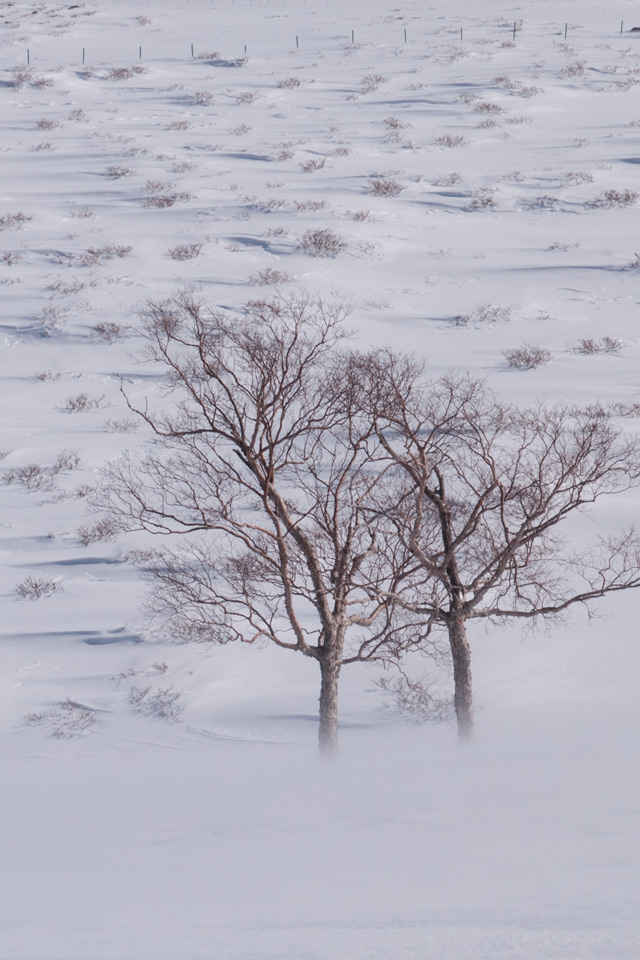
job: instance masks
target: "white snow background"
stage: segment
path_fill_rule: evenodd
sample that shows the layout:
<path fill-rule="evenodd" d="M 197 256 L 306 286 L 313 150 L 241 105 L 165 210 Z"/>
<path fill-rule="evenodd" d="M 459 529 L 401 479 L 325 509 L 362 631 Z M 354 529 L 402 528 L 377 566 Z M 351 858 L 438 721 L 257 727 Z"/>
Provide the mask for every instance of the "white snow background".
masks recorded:
<path fill-rule="evenodd" d="M 9 472 L 0 507 L 1 640 L 0 645 L 0 959 L 9 960 L 628 960 L 640 956 L 639 594 L 600 604 L 601 620 L 575 613 L 567 627 L 531 636 L 515 623 L 498 632 L 472 631 L 478 718 L 477 742 L 461 751 L 447 725 L 414 726 L 387 713 L 375 668 L 347 667 L 341 682 L 341 759 L 333 767 L 318 763 L 315 744 L 318 679 L 314 663 L 277 650 L 176 646 L 139 613 L 144 586 L 125 556 L 134 541 L 87 541 L 85 495 L 105 461 L 144 443 L 119 394 L 119 375 L 135 399 L 153 395 L 160 385 L 136 365 L 138 306 L 192 282 L 215 307 L 234 309 L 275 289 L 258 282 L 268 268 L 317 294 L 337 291 L 351 299 L 354 341 L 361 346 L 388 344 L 423 355 L 432 374 L 467 367 L 506 398 L 618 402 L 625 430 L 637 429 L 640 365 L 638 204 L 624 202 L 624 191 L 640 191 L 640 26 L 631 0 L 462 4 L 319 0 L 38 3 L 0 2 L 0 102 L 1 468 Z M 575 539 L 634 521 L 638 495 L 614 499 L 572 526 Z M 180 693 L 176 720 L 137 712 L 129 701 L 132 687 Z M 307 229 L 333 229 L 347 245 L 336 259 L 313 259 L 298 248 Z M 548 365 L 527 372 L 508 367 L 503 351 L 534 343 L 553 354 Z M 53 595 L 21 600 L 14 591 L 28 577 L 59 584 Z M 580 353 L 580 339 L 622 341 L 615 352 Z M 371 196 L 374 175 L 397 182 L 398 196 Z M 181 260 L 175 248 L 194 244 L 199 255 Z M 602 197 L 612 189 L 623 201 L 608 207 Z"/>

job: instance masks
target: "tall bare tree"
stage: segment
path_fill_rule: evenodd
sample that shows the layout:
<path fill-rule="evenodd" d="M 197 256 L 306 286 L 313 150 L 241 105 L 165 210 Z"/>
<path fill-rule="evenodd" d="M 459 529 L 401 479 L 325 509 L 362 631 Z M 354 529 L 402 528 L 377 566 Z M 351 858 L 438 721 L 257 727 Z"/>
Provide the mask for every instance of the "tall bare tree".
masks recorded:
<path fill-rule="evenodd" d="M 471 656 L 467 627 L 470 620 L 501 621 L 511 617 L 530 620 L 560 618 L 572 605 L 589 603 L 608 594 L 640 586 L 640 539 L 632 529 L 602 538 L 586 549 L 574 549 L 562 532 L 570 516 L 593 505 L 602 496 L 626 492 L 640 481 L 640 458 L 638 440 L 625 436 L 615 424 L 611 411 L 601 407 L 583 410 L 562 403 L 523 409 L 501 404 L 483 383 L 466 376 L 450 376 L 427 383 L 415 361 L 386 352 L 370 356 L 367 394 L 372 404 L 377 433 L 384 452 L 400 469 L 394 476 L 396 508 L 380 510 L 394 525 L 403 548 L 411 553 L 423 575 L 410 608 L 447 631 L 452 656 L 455 687 L 454 702 L 460 736 L 470 737 L 474 725 Z"/>
<path fill-rule="evenodd" d="M 336 748 L 338 731 L 338 678 L 343 664 L 398 655 L 407 645 L 428 643 L 429 620 L 399 603 L 416 585 L 415 558 L 387 524 L 371 525 L 371 503 L 384 503 L 385 478 L 392 465 L 358 404 L 360 366 L 341 348 L 347 311 L 340 301 L 328 302 L 302 292 L 249 303 L 243 314 L 210 311 L 191 289 L 164 301 L 148 303 L 142 312 L 146 349 L 143 358 L 166 376 L 167 392 L 158 410 L 126 401 L 150 428 L 156 443 L 139 461 L 123 458 L 110 468 L 100 505 L 116 514 L 125 526 L 171 537 L 168 549 L 158 552 L 150 570 L 155 584 L 152 604 L 179 637 L 221 643 L 266 641 L 316 660 L 320 669 L 319 747 L 327 753 Z"/>

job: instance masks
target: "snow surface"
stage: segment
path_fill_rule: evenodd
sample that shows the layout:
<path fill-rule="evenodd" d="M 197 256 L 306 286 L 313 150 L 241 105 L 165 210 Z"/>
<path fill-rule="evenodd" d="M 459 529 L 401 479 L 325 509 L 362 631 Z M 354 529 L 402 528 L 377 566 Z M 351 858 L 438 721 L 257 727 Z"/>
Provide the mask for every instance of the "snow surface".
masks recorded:
<path fill-rule="evenodd" d="M 316 293 L 340 292 L 352 300 L 354 340 L 363 347 L 386 343 L 424 355 L 433 374 L 468 367 L 507 399 L 529 402 L 536 397 L 619 403 L 625 429 L 636 430 L 639 377 L 637 204 L 602 206 L 605 191 L 640 191 L 640 35 L 631 0 L 612 6 L 603 2 L 439 4 L 279 0 L 252 2 L 106 0 L 102 4 L 1 3 L 0 68 L 0 282 L 3 296 L 0 452 L 10 477 L 0 504 L 0 569 L 3 604 L 0 681 L 1 838 L 0 957 L 4 960 L 508 960 L 625 960 L 640 957 L 638 701 L 640 653 L 635 632 L 640 596 L 627 594 L 601 606 L 601 621 L 576 615 L 566 629 L 524 637 L 518 625 L 472 636 L 479 717 L 477 743 L 460 751 L 448 726 L 415 727 L 388 714 L 372 668 L 350 667 L 342 677 L 340 762 L 320 766 L 315 751 L 318 678 L 312 663 L 279 651 L 175 646 L 139 612 L 143 587 L 136 566 L 124 560 L 133 540 L 83 543 L 78 529 L 94 524 L 84 499 L 103 462 L 143 443 L 118 393 L 121 375 L 134 399 L 154 394 L 159 385 L 136 361 L 137 306 L 194 282 L 217 307 L 235 308 L 274 289 L 251 281 L 269 267 Z M 575 540 L 634 521 L 639 498 L 630 494 L 573 525 Z M 336 259 L 313 259 L 298 248 L 307 229 L 333 229 L 347 245 Z M 177 722 L 135 710 L 131 692 L 181 693 Z M 526 342 L 547 348 L 552 361 L 534 371 L 511 370 L 502 352 Z M 51 596 L 20 600 L 14 590 L 29 577 L 59 585 Z M 623 341 L 617 353 L 576 351 L 580 339 Z M 371 196 L 375 175 L 399 183 L 398 196 Z M 178 261 L 168 252 L 189 243 L 202 245 L 198 257 Z M 51 471 L 62 451 L 77 451 L 76 469 Z M 86 394 L 88 410 L 70 413 L 68 399 Z M 149 198 L 174 195 L 172 207 L 149 206 Z"/>

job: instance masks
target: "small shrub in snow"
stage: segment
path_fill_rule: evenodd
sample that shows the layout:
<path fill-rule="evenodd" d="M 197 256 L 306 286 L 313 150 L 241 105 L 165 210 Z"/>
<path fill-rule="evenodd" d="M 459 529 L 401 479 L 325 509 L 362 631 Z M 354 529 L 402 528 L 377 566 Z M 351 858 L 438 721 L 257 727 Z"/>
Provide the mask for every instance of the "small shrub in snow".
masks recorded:
<path fill-rule="evenodd" d="M 193 95 L 193 99 L 195 103 L 202 106 L 206 106 L 211 105 L 214 101 L 214 96 L 212 92 L 207 90 L 196 91 Z"/>
<path fill-rule="evenodd" d="M 202 244 L 193 242 L 195 243 L 181 244 L 167 251 L 167 256 L 175 260 L 182 261 L 196 258 L 200 253 L 202 248 Z"/>
<path fill-rule="evenodd" d="M 43 371 L 39 371 L 34 374 L 35 379 L 41 382 L 49 382 L 47 381 L 55 382 L 61 380 L 61 373 L 54 373 L 50 370 L 45 370 Z"/>
<path fill-rule="evenodd" d="M 46 119 L 40 119 L 36 125 L 37 129 L 46 130 L 54 129 L 60 126 L 60 122 L 56 120 Z"/>
<path fill-rule="evenodd" d="M 316 212 L 326 207 L 326 200 L 317 201 L 315 200 L 308 200 L 306 201 L 294 201 L 294 205 L 297 212 Z"/>
<path fill-rule="evenodd" d="M 301 163 L 301 167 L 304 172 L 313 172 L 324 168 L 326 164 L 326 158 L 323 157 L 319 159 L 315 158 L 308 159 L 306 162 Z"/>
<path fill-rule="evenodd" d="M 580 245 L 579 240 L 574 242 L 553 242 L 549 245 L 548 249 L 551 251 L 558 251 L 567 252 L 570 250 L 578 248 Z"/>
<path fill-rule="evenodd" d="M 139 421 L 132 418 L 121 418 L 123 419 L 115 420 L 107 419 L 105 422 L 105 429 L 111 433 L 128 433 L 137 431 L 140 425 Z"/>
<path fill-rule="evenodd" d="M 87 733 L 93 726 L 96 720 L 94 711 L 76 702 L 67 699 L 56 707 L 42 713 L 32 713 L 25 716 L 24 722 L 32 726 L 41 725 L 50 726 L 53 736 L 57 738 L 69 738 Z"/>
<path fill-rule="evenodd" d="M 0 216 L 0 230 L 11 229 L 21 229 L 24 225 L 26 223 L 32 219 L 33 217 L 25 215 L 21 212 L 14 213 L 10 213 Z"/>
<path fill-rule="evenodd" d="M 367 94 L 378 90 L 381 85 L 387 82 L 388 78 L 378 74 L 369 74 L 362 77 L 363 93 Z"/>
<path fill-rule="evenodd" d="M 95 212 L 90 208 L 85 206 L 74 209 L 70 211 L 70 216 L 74 218 L 81 219 L 87 219 L 95 217 Z"/>
<path fill-rule="evenodd" d="M 259 93 L 252 91 L 244 91 L 236 96 L 236 103 L 240 105 L 247 105 L 255 103 L 260 97 Z"/>
<path fill-rule="evenodd" d="M 143 205 L 148 208 L 166 208 L 173 207 L 177 202 L 184 201 L 191 199 L 191 194 L 184 192 L 173 192 L 171 193 L 155 193 L 145 199 Z"/>
<path fill-rule="evenodd" d="M 17 66 L 13 68 L 10 83 L 14 90 L 18 90 L 22 88 L 33 81 L 36 72 L 31 68 Z"/>
<path fill-rule="evenodd" d="M 389 129 L 394 130 L 400 130 L 409 128 L 413 125 L 406 121 L 402 121 L 398 118 L 394 116 L 389 116 L 382 121 Z"/>
<path fill-rule="evenodd" d="M 108 79 L 113 80 L 126 80 L 131 79 L 135 76 L 147 73 L 147 68 L 141 65 L 137 64 L 130 67 L 110 68 L 108 74 Z"/>
<path fill-rule="evenodd" d="M 302 238 L 300 244 L 301 249 L 306 253 L 315 257 L 335 257 L 346 247 L 346 243 L 333 231 L 329 229 L 321 229 L 319 230 L 310 230 L 305 233 Z"/>
<path fill-rule="evenodd" d="M 140 688 L 133 686 L 130 691 L 128 700 L 135 712 L 147 717 L 169 720 L 175 722 L 179 720 L 184 709 L 183 705 L 178 703 L 182 694 L 171 686 L 167 688 L 160 688 L 153 690 L 152 687 Z"/>
<path fill-rule="evenodd" d="M 588 183 L 593 182 L 594 178 L 592 174 L 582 171 L 569 171 L 565 173 L 565 178 L 569 184 L 573 184 Z"/>
<path fill-rule="evenodd" d="M 293 77 L 289 77 L 281 79 L 277 83 L 277 87 L 280 88 L 290 89 L 298 87 L 301 85 L 301 81 L 297 78 Z"/>
<path fill-rule="evenodd" d="M 208 52 L 203 52 L 198 54 L 193 58 L 199 60 L 215 60 L 219 58 L 219 53 L 216 51 L 210 51 Z"/>
<path fill-rule="evenodd" d="M 499 126 L 499 123 L 497 121 L 489 118 L 483 120 L 477 124 L 478 128 L 485 129 L 489 129 L 494 128 Z"/>
<path fill-rule="evenodd" d="M 64 408 L 65 411 L 71 413 L 83 413 L 94 409 L 98 409 L 104 406 L 105 399 L 104 395 L 98 398 L 90 398 L 88 394 L 84 392 L 76 395 L 67 397 Z"/>
<path fill-rule="evenodd" d="M 629 189 L 625 189 L 621 191 L 614 189 L 608 189 L 587 204 L 594 208 L 601 208 L 624 207 L 635 205 L 638 199 L 638 192 Z"/>
<path fill-rule="evenodd" d="M 261 271 L 258 271 L 250 276 L 249 281 L 254 286 L 264 285 L 277 285 L 290 282 L 290 276 L 284 272 L 269 267 Z"/>
<path fill-rule="evenodd" d="M 16 483 L 24 486 L 29 492 L 46 490 L 50 490 L 54 487 L 57 476 L 62 473 L 69 472 L 77 468 L 80 463 L 80 458 L 77 452 L 72 450 L 63 450 L 58 456 L 52 466 L 46 467 L 36 463 L 28 464 L 22 467 L 12 468 L 6 471 L 3 476 L 3 483 L 8 484 Z M 59 376 L 52 376 L 45 379 L 59 379 Z"/>
<path fill-rule="evenodd" d="M 551 360 L 551 354 L 549 350 L 532 344 L 526 344 L 520 347 L 507 350 L 503 354 L 509 366 L 516 369 L 521 369 L 525 370 L 534 369 L 544 365 Z"/>
<path fill-rule="evenodd" d="M 449 148 L 461 147 L 467 145 L 468 141 L 463 135 L 445 134 L 436 138 L 436 143 L 441 146 Z"/>
<path fill-rule="evenodd" d="M 472 211 L 480 211 L 495 208 L 495 191 L 490 188 L 480 188 L 479 190 L 475 191 L 471 199 L 468 209 Z"/>
<path fill-rule="evenodd" d="M 118 179 L 129 176 L 133 174 L 133 170 L 128 167 L 116 165 L 111 165 L 106 169 L 105 174 L 108 177 L 112 179 Z"/>
<path fill-rule="evenodd" d="M 470 323 L 478 323 L 504 321 L 510 320 L 512 316 L 512 312 L 510 308 L 501 306 L 491 305 L 483 305 L 471 313 L 459 315 L 456 319 L 457 325 L 466 325 Z"/>
<path fill-rule="evenodd" d="M 13 266 L 19 263 L 23 260 L 23 255 L 19 252 L 9 251 L 4 253 L 0 257 L 0 262 L 8 266 Z"/>
<path fill-rule="evenodd" d="M 94 336 L 98 339 L 110 344 L 120 339 L 124 336 L 124 330 L 121 325 L 113 322 L 100 322 L 94 326 L 92 331 Z"/>
<path fill-rule="evenodd" d="M 402 185 L 396 181 L 388 178 L 375 176 L 371 178 L 366 185 L 365 192 L 373 196 L 390 197 L 396 197 L 400 195 L 404 189 Z"/>
<path fill-rule="evenodd" d="M 375 218 L 371 211 L 364 209 L 353 211 L 347 210 L 346 212 L 349 217 L 354 220 L 358 222 L 373 222 Z"/>
<path fill-rule="evenodd" d="M 600 340 L 596 340 L 591 338 L 580 339 L 576 348 L 576 352 L 583 354 L 590 355 L 605 353 L 610 354 L 618 352 L 624 344 L 621 340 L 606 336 Z"/>
<path fill-rule="evenodd" d="M 80 542 L 85 546 L 98 542 L 115 540 L 118 536 L 120 532 L 120 528 L 118 524 L 114 519 L 106 518 L 98 521 L 91 526 L 80 526 L 77 531 L 77 536 Z"/>
<path fill-rule="evenodd" d="M 452 173 L 440 176 L 433 181 L 433 185 L 442 187 L 453 186 L 459 184 L 463 178 L 458 172 L 452 172 Z"/>
<path fill-rule="evenodd" d="M 496 114 L 501 113 L 503 108 L 499 104 L 489 101 L 479 101 L 474 103 L 473 111 L 477 113 L 488 114 Z"/>
<path fill-rule="evenodd" d="M 62 589 L 62 585 L 61 580 L 54 580 L 40 579 L 28 576 L 24 580 L 16 585 L 15 592 L 20 599 L 37 600 L 42 598 L 51 596 Z"/>
<path fill-rule="evenodd" d="M 74 122 L 86 123 L 90 122 L 90 117 L 82 108 L 77 108 L 72 110 L 68 116 L 68 119 Z"/>

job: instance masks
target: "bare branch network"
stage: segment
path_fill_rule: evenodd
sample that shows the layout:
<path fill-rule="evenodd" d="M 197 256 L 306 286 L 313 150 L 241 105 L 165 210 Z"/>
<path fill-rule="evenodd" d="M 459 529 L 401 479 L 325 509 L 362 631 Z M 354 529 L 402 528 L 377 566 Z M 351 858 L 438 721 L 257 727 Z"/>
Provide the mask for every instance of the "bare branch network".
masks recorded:
<path fill-rule="evenodd" d="M 412 647 L 441 655 L 440 637 L 447 635 L 453 661 L 456 713 L 461 734 L 472 732 L 473 710 L 467 619 L 558 617 L 573 604 L 640 585 L 640 546 L 633 530 L 605 539 L 583 554 L 573 554 L 558 528 L 573 511 L 591 505 L 602 495 L 624 492 L 639 483 L 640 465 L 637 441 L 623 437 L 606 408 L 583 412 L 562 404 L 523 410 L 500 404 L 484 384 L 460 374 L 429 382 L 417 361 L 389 350 L 360 354 L 346 348 L 348 306 L 340 299 L 325 300 L 301 290 L 247 303 L 243 316 L 212 310 L 189 288 L 164 301 L 149 301 L 142 310 L 145 344 L 144 359 L 166 375 L 166 393 L 158 409 L 126 403 L 148 426 L 154 443 L 140 460 L 123 458 L 109 468 L 99 506 L 126 528 L 167 536 L 169 547 L 156 553 L 149 572 L 154 586 L 149 608 L 168 620 L 177 638 L 217 642 L 269 642 L 317 660 L 320 668 L 320 746 L 329 753 L 337 745 L 338 677 L 343 664 L 374 659 L 397 662 Z"/>

